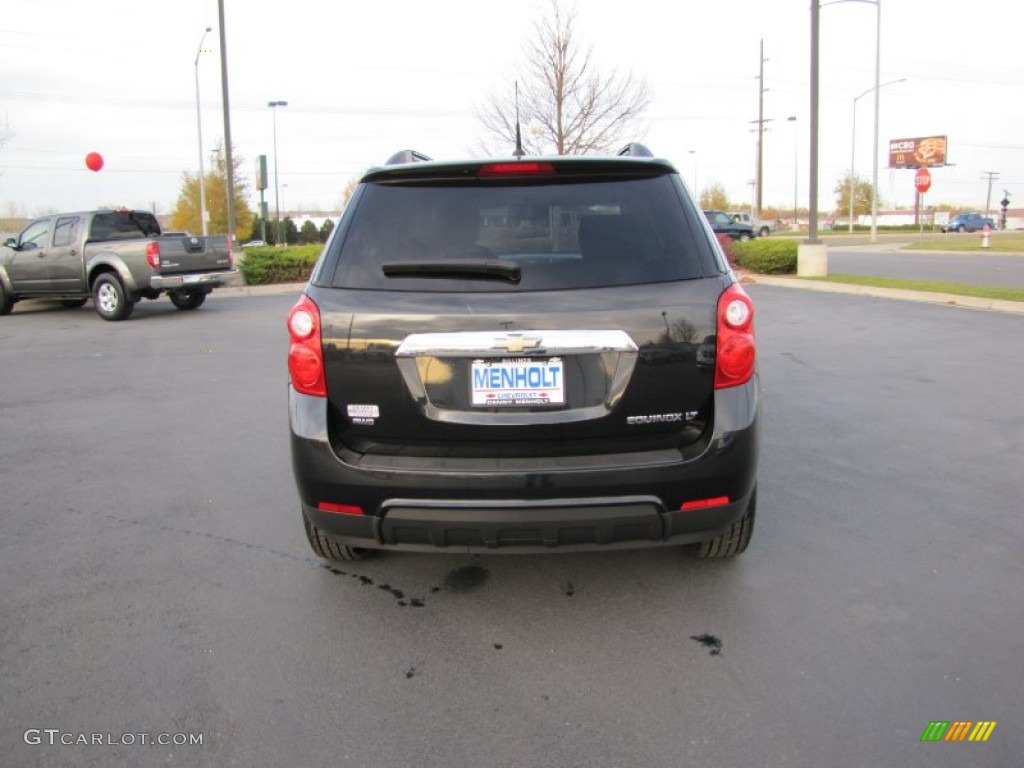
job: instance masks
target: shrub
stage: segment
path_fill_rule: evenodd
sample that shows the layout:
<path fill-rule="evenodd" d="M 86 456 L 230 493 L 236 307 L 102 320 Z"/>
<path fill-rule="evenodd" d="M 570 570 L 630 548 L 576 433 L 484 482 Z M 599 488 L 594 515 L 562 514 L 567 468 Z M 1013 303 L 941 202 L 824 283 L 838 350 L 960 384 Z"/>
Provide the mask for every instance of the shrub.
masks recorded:
<path fill-rule="evenodd" d="M 735 243 L 733 249 L 737 263 L 744 269 L 763 274 L 787 274 L 796 273 L 798 244 L 796 240 L 779 238 L 775 239 L 761 238 L 741 243 Z"/>
<path fill-rule="evenodd" d="M 308 245 L 281 248 L 273 247 L 255 247 L 245 249 L 243 258 L 239 259 L 238 268 L 242 273 L 247 284 L 254 285 L 289 282 L 302 282 L 308 280 L 312 270 L 322 249 L 321 245 Z"/>
<path fill-rule="evenodd" d="M 736 256 L 734 250 L 734 245 L 735 241 L 728 235 L 724 234 L 716 234 L 716 237 L 730 266 L 735 268 L 737 265 Z"/>

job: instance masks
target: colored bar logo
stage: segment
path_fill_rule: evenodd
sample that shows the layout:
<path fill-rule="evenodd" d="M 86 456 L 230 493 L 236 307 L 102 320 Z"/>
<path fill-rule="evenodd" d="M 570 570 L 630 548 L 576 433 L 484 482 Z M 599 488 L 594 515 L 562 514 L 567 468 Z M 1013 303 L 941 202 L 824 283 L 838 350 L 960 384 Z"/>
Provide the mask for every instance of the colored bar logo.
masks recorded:
<path fill-rule="evenodd" d="M 939 741 L 958 742 L 968 741 L 975 742 L 984 742 L 988 740 L 997 724 L 997 721 L 930 721 L 919 741 L 926 742 L 935 742 Z"/>

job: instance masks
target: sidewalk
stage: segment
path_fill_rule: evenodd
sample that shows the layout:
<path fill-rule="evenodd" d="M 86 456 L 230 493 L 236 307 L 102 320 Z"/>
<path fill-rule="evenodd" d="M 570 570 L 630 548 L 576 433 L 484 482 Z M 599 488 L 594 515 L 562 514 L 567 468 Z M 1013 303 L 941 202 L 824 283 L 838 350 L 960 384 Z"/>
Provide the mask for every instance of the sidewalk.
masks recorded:
<path fill-rule="evenodd" d="M 972 309 L 1003 312 L 1013 314 L 1024 315 L 1024 302 L 980 298 L 950 294 L 937 293 L 837 283 L 830 283 L 798 278 L 762 275 L 736 270 L 736 274 L 744 284 L 758 284 L 831 293 L 847 294 L 937 304 Z M 227 287 L 216 289 L 213 295 L 217 297 L 226 297 L 295 294 L 300 294 L 306 286 L 305 282 L 265 285 Z"/>

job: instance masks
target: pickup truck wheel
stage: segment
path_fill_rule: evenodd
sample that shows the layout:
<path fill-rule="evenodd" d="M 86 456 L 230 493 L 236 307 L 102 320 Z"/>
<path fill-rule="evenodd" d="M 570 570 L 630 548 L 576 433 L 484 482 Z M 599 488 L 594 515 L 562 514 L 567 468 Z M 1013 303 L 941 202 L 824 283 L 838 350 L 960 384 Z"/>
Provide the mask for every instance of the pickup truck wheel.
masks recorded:
<path fill-rule="evenodd" d="M 750 240 L 751 236 L 749 234 L 745 233 L 741 233 L 739 236 L 738 240 L 741 242 L 745 242 Z"/>
<path fill-rule="evenodd" d="M 759 231 L 758 235 L 761 237 L 765 237 L 769 236 L 771 230 L 767 227 L 762 227 Z"/>
<path fill-rule="evenodd" d="M 727 558 L 743 553 L 748 547 L 754 525 L 757 492 L 755 488 L 752 494 L 745 514 L 738 520 L 734 522 L 726 533 L 718 537 L 700 543 L 697 554 L 701 558 Z"/>
<path fill-rule="evenodd" d="M 66 308 L 73 309 L 82 307 L 88 300 L 83 298 L 81 299 L 66 299 L 60 301 L 61 305 Z"/>
<path fill-rule="evenodd" d="M 0 282 L 0 316 L 9 314 L 13 307 L 14 301 L 10 294 L 5 291 L 2 282 Z"/>
<path fill-rule="evenodd" d="M 129 300 L 119 278 L 114 273 L 103 273 L 97 277 L 93 285 L 93 299 L 97 313 L 104 319 L 110 321 L 118 321 L 126 319 L 130 316 L 134 308 L 134 303 Z"/>
<path fill-rule="evenodd" d="M 170 299 L 174 306 L 181 310 L 194 310 L 201 306 L 204 302 L 206 297 L 206 293 L 199 291 L 173 291 L 169 293 Z"/>
<path fill-rule="evenodd" d="M 371 556 L 375 551 L 365 549 L 350 547 L 334 540 L 320 531 L 303 514 L 303 520 L 308 541 L 314 552 L 320 557 L 328 560 L 343 561 L 356 561 L 363 560 Z"/>

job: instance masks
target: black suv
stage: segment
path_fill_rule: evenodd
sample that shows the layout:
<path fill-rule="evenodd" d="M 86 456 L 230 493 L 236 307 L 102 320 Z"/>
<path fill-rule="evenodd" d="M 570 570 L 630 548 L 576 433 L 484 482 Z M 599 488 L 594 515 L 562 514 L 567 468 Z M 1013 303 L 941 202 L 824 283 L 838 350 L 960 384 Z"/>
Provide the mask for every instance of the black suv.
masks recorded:
<path fill-rule="evenodd" d="M 700 209 L 693 204 L 674 166 L 633 143 L 615 157 L 565 157 L 437 162 L 408 150 L 366 173 L 326 245 L 303 296 L 288 314 L 291 447 L 304 524 L 312 549 L 323 558 L 349 560 L 375 549 L 489 552 L 602 549 L 697 543 L 701 557 L 729 557 L 747 548 L 755 515 L 759 399 L 752 303 L 730 270 Z"/>

